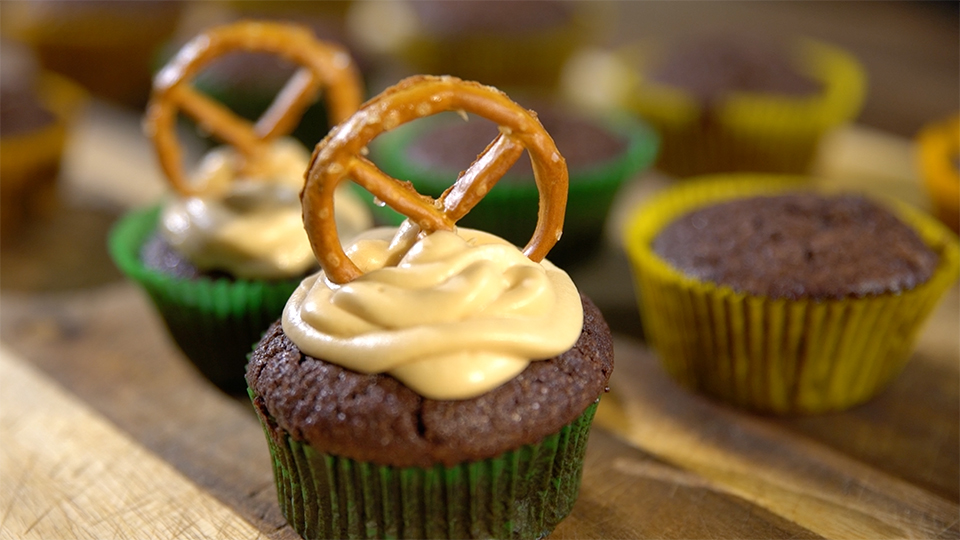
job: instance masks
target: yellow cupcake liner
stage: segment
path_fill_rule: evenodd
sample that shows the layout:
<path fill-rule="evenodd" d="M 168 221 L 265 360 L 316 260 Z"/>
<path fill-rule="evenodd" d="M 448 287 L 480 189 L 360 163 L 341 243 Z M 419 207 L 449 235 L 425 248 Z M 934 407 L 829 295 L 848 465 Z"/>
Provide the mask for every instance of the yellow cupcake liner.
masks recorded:
<path fill-rule="evenodd" d="M 69 125 L 87 100 L 86 92 L 68 79 L 49 73 L 44 73 L 38 79 L 37 87 L 38 97 L 43 106 L 54 115 L 53 121 L 40 129 L 21 134 L 0 137 L 0 221 L 3 239 L 11 238 L 18 232 L 22 221 L 32 214 L 48 211 L 56 197 L 56 183 L 67 138 Z"/>
<path fill-rule="evenodd" d="M 937 217 L 956 232 L 960 229 L 960 171 L 957 166 L 960 159 L 960 112 L 946 120 L 925 126 L 917 136 L 917 142 L 920 173 Z"/>
<path fill-rule="evenodd" d="M 638 67 L 634 73 L 631 91 L 627 93 L 625 106 L 653 124 L 663 138 L 662 149 L 658 165 L 664 172 L 678 176 L 745 171 L 800 174 L 808 171 L 821 137 L 827 131 L 856 117 L 862 107 L 867 85 L 865 71 L 856 58 L 839 48 L 811 40 L 799 39 L 792 48 L 797 70 L 822 83 L 823 90 L 815 95 L 801 97 L 759 93 L 733 92 L 706 112 L 688 91 L 647 80 L 643 73 L 654 65 L 659 54 L 655 46 L 642 43 L 627 46 L 619 52 L 625 63 Z"/>
<path fill-rule="evenodd" d="M 501 33 L 468 33 L 453 35 L 434 36 L 420 31 L 401 47 L 400 55 L 418 71 L 424 73 L 447 74 L 496 86 L 508 91 L 551 92 L 557 88 L 563 67 L 570 56 L 586 43 L 596 24 L 593 6 L 585 5 L 576 10 L 568 21 L 554 27 L 523 32 Z"/>
<path fill-rule="evenodd" d="M 632 265 L 639 308 L 646 335 L 670 375 L 687 388 L 745 408 L 772 413 L 816 413 L 844 409 L 869 399 L 881 390 L 904 368 L 917 334 L 944 292 L 957 280 L 960 255 L 957 238 L 939 222 L 903 204 L 891 202 L 889 208 L 917 232 L 941 259 L 931 279 L 912 290 L 869 297 L 834 300 L 786 300 L 735 292 L 731 288 L 690 278 L 653 253 L 651 243 L 667 223 L 699 207 L 741 197 L 804 189 L 810 181 L 802 177 L 740 174 L 705 177 L 668 190 L 635 212 L 625 231 L 625 246 Z"/>

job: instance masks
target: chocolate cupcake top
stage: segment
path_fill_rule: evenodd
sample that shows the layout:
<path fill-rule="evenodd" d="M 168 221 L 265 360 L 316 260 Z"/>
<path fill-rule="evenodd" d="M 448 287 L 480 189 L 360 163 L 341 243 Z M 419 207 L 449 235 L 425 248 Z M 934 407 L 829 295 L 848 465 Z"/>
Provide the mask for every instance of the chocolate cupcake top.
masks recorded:
<path fill-rule="evenodd" d="M 492 37 L 513 33 L 528 33 L 558 27 L 568 23 L 574 17 L 576 5 L 571 2 L 551 0 L 513 0 L 492 5 L 488 1 L 476 0 L 462 0 L 455 2 L 426 2 L 416 1 L 408 3 L 416 14 L 422 29 L 432 35 L 452 36 L 469 35 L 488 35 Z"/>
<path fill-rule="evenodd" d="M 814 79 L 799 71 L 788 50 L 779 43 L 756 42 L 713 36 L 693 40 L 670 48 L 649 76 L 652 80 L 664 84 L 679 87 L 688 91 L 704 104 L 711 104 L 734 91 L 778 94 L 794 96 L 812 95 L 821 91 L 822 85 Z"/>
<path fill-rule="evenodd" d="M 938 264 L 938 257 L 913 230 L 884 208 L 861 196 L 849 195 L 829 197 L 815 194 L 792 193 L 780 195 L 746 198 L 704 207 L 686 214 L 664 228 L 653 242 L 653 249 L 662 258 L 691 277 L 731 287 L 736 291 L 776 298 L 798 299 L 802 298 L 829 299 L 875 295 L 912 289 L 929 279 Z"/>
<path fill-rule="evenodd" d="M 584 327 L 574 347 L 556 357 L 531 363 L 525 370 L 499 387 L 474 398 L 462 400 L 436 400 L 423 397 L 387 374 L 365 375 L 305 354 L 274 324 L 251 357 L 247 373 L 248 384 L 255 395 L 254 404 L 295 440 L 304 441 L 320 452 L 388 465 L 429 467 L 436 463 L 451 464 L 484 459 L 537 441 L 572 421 L 604 391 L 614 365 L 611 334 L 597 307 L 583 296 Z"/>

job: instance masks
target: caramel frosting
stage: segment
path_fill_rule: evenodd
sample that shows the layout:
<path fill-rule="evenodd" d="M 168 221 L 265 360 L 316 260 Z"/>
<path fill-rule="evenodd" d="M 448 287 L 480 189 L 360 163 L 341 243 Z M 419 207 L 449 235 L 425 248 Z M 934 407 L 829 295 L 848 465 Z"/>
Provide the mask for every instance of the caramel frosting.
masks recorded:
<path fill-rule="evenodd" d="M 166 241 L 201 269 L 226 271 L 240 279 L 282 279 L 303 275 L 317 264 L 303 226 L 299 193 L 303 185 L 303 175 L 309 164 L 310 155 L 300 143 L 291 138 L 282 138 L 272 143 L 263 156 L 251 167 L 244 168 L 243 158 L 234 148 L 225 146 L 212 150 L 205 156 L 192 180 L 194 184 L 207 186 L 202 196 L 179 197 L 169 200 L 161 214 L 159 231 Z M 344 186 L 335 195 L 337 208 L 336 223 L 339 233 L 350 238 L 371 226 L 371 219 L 365 205 Z"/>
<path fill-rule="evenodd" d="M 399 229 L 379 228 L 362 233 L 345 251 L 364 274 L 342 286 L 329 281 L 322 271 L 305 279 L 288 301 L 281 320 L 284 332 L 304 353 L 358 372 L 390 374 L 426 398 L 443 400 L 471 398 L 491 390 L 522 372 L 531 361 L 552 358 L 573 346 L 582 332 L 583 312 L 579 293 L 568 275 L 548 261 L 533 262 L 513 245 L 493 235 L 475 230 L 439 231 L 420 237 L 419 230 L 408 222 Z"/>

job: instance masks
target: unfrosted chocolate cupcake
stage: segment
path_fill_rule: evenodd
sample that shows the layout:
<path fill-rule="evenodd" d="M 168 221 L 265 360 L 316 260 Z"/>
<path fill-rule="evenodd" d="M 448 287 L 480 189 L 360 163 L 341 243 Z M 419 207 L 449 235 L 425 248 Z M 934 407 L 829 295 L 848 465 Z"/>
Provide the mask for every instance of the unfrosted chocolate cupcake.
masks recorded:
<path fill-rule="evenodd" d="M 763 412 L 786 413 L 814 413 L 844 409 L 872 398 L 891 382 L 909 359 L 915 337 L 944 291 L 957 279 L 958 249 L 956 237 L 937 221 L 904 205 L 872 201 L 856 195 L 828 195 L 801 191 L 804 178 L 744 174 L 701 178 L 667 190 L 635 212 L 624 240 L 635 273 L 637 297 L 645 332 L 671 376 L 685 386 L 724 401 Z"/>
<path fill-rule="evenodd" d="M 87 97 L 84 91 L 68 80 L 41 69 L 29 49 L 16 43 L 3 41 L 0 86 L 0 242 L 5 243 L 15 240 L 25 224 L 50 213 L 57 203 L 57 180 L 70 126 Z"/>
<path fill-rule="evenodd" d="M 652 124 L 662 138 L 662 148 L 656 166 L 668 174 L 681 177 L 703 174 L 752 171 L 756 172 L 801 174 L 808 171 L 822 136 L 830 130 L 854 118 L 862 105 L 866 87 L 864 70 L 856 59 L 840 48 L 810 40 L 760 40 L 728 35 L 668 39 L 657 43 L 638 43 L 623 49 L 620 56 L 631 71 L 632 87 L 624 96 L 625 106 Z"/>

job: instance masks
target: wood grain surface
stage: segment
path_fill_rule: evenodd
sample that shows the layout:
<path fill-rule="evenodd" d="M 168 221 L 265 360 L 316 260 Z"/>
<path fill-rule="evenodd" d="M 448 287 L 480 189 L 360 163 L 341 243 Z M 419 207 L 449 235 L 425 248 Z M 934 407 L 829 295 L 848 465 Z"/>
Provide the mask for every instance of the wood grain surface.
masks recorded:
<path fill-rule="evenodd" d="M 246 397 L 226 396 L 201 377 L 172 344 L 144 293 L 121 277 L 106 255 L 105 238 L 110 226 L 124 210 L 155 201 L 165 190 L 148 143 L 140 134 L 139 115 L 95 102 L 79 127 L 65 159 L 59 211 L 36 223 L 0 256 L 0 538 L 264 538 L 294 540 L 298 537 L 280 515 L 265 438 Z M 687 392 L 671 382 L 644 341 L 625 255 L 619 247 L 619 227 L 633 205 L 671 182 L 652 173 L 637 179 L 622 193 L 612 215 L 606 244 L 598 255 L 569 269 L 578 286 L 598 303 L 615 332 L 616 368 L 590 436 L 580 497 L 571 513 L 550 538 L 839 538 L 960 538 L 960 288 L 954 285 L 935 312 L 904 371 L 876 399 L 848 411 L 815 416 L 776 417 L 750 414 Z M 906 24 L 916 41 L 902 33 L 870 34 L 860 24 L 853 3 L 819 3 L 832 18 L 820 26 L 798 3 L 683 3 L 636 3 L 624 7 L 645 31 L 663 31 L 696 23 L 721 28 L 735 15 L 753 28 L 791 20 L 862 48 L 876 81 L 899 85 L 880 88 L 868 104 L 867 117 L 873 127 L 858 125 L 834 133 L 823 145 L 814 171 L 823 185 L 892 196 L 924 209 L 928 203 L 916 176 L 910 135 L 921 119 L 942 111 L 944 94 L 955 102 L 960 75 L 937 76 L 945 61 L 956 69 L 956 49 L 939 59 L 923 56 L 956 40 L 957 29 L 928 28 L 904 16 L 906 3 L 884 4 L 884 29 Z M 935 98 L 924 102 L 904 74 L 925 85 Z M 879 71 L 890 64 L 901 71 Z"/>

